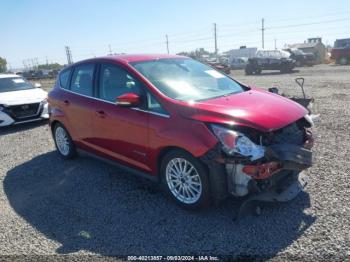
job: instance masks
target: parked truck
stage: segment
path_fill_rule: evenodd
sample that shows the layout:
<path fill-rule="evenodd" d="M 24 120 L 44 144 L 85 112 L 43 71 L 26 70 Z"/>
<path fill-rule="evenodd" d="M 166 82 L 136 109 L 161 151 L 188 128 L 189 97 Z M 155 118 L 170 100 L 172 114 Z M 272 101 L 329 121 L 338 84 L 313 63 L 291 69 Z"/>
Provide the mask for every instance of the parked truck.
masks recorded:
<path fill-rule="evenodd" d="M 345 65 L 350 63 L 350 38 L 346 38 L 348 39 L 337 39 L 334 44 L 334 46 L 331 51 L 331 58 L 336 60 L 336 64 Z"/>
<path fill-rule="evenodd" d="M 291 73 L 295 66 L 295 60 L 291 59 L 289 53 L 285 51 L 281 50 L 258 50 L 254 57 L 249 58 L 245 70 L 246 75 L 259 74 L 264 70 L 278 70 L 282 73 Z"/>

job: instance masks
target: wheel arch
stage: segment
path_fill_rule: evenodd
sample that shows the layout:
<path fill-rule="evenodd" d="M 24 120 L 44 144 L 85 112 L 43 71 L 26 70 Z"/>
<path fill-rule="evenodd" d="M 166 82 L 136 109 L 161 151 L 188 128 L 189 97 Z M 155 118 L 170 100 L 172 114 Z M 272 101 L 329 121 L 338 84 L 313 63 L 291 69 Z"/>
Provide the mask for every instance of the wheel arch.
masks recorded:
<path fill-rule="evenodd" d="M 54 121 L 50 122 L 50 126 L 51 132 L 53 135 L 54 127 L 58 124 L 62 124 L 60 125 L 64 126 L 63 123 L 58 120 L 52 120 Z"/>

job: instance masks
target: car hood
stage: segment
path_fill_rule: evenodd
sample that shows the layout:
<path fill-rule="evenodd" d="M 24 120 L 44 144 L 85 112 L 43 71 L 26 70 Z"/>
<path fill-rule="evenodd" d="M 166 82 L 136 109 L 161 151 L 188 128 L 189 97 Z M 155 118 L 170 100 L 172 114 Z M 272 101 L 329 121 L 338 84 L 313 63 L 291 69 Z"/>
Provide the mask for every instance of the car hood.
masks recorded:
<path fill-rule="evenodd" d="M 303 117 L 307 114 L 307 110 L 303 107 L 295 102 L 279 95 L 255 88 L 252 88 L 251 90 L 240 93 L 218 98 L 207 100 L 200 102 L 187 103 L 182 107 L 180 109 L 180 114 L 185 117 L 204 122 L 232 125 L 241 125 L 250 127 L 264 132 L 268 132 L 282 128 Z"/>
<path fill-rule="evenodd" d="M 32 88 L 34 89 L 21 90 L 17 91 L 5 92 L 0 92 L 0 104 L 3 105 L 9 105 L 7 106 L 22 104 L 27 104 L 40 102 L 46 98 L 47 96 L 47 92 L 39 88 Z"/>

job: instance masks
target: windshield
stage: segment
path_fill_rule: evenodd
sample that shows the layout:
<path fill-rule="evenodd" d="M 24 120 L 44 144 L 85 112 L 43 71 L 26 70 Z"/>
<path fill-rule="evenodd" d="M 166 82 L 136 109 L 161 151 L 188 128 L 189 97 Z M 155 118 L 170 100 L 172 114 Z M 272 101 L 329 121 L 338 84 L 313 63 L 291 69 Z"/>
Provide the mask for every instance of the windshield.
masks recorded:
<path fill-rule="evenodd" d="M 0 78 L 0 93 L 2 92 L 6 92 L 24 90 L 31 89 L 35 88 L 32 84 L 23 78 L 19 77 L 7 77 L 5 78 Z"/>
<path fill-rule="evenodd" d="M 350 48 L 350 39 L 343 39 L 341 40 L 336 40 L 335 43 L 334 47 L 337 48 Z"/>
<path fill-rule="evenodd" d="M 293 53 L 297 55 L 304 55 L 304 52 L 298 49 L 295 49 L 291 51 L 293 52 Z"/>
<path fill-rule="evenodd" d="M 216 97 L 243 92 L 244 90 L 242 86 L 233 80 L 208 66 L 189 58 L 177 58 L 173 59 L 162 59 L 131 63 L 131 65 L 143 75 L 156 87 L 167 96 L 174 99 L 187 101 L 192 100 L 204 100 Z"/>

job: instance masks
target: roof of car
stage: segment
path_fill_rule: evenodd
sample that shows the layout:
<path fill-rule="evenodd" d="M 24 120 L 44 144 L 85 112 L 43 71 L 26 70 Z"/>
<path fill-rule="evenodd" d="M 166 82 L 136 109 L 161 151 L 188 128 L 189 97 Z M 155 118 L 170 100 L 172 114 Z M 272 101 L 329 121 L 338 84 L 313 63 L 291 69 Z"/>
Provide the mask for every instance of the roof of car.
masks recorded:
<path fill-rule="evenodd" d="M 126 63 L 137 62 L 147 61 L 161 59 L 181 58 L 188 58 L 184 56 L 175 55 L 159 54 L 124 54 L 120 55 L 115 55 L 100 57 L 90 59 L 79 62 L 92 61 L 101 59 L 108 60 L 122 62 Z"/>
<path fill-rule="evenodd" d="M 7 78 L 20 77 L 19 75 L 13 74 L 0 74 L 0 78 Z"/>

